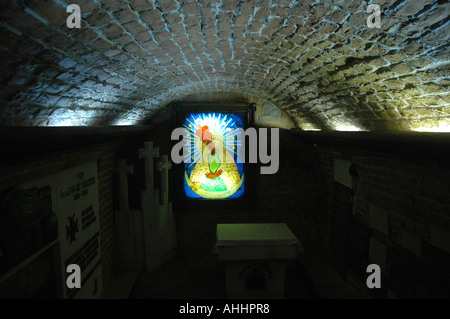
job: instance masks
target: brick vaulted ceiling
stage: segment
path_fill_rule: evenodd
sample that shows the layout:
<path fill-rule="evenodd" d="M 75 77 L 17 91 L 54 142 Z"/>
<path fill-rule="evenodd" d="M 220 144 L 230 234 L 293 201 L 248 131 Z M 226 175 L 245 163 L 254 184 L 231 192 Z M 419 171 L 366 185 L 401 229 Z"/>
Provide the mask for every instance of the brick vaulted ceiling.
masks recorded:
<path fill-rule="evenodd" d="M 190 1 L 174 0 L 0 0 L 0 53 L 2 64 L 0 95 L 0 126 L 114 125 L 143 123 L 174 100 L 196 93 L 218 91 L 248 94 L 270 101 L 290 116 L 299 128 L 333 130 L 340 127 L 359 130 L 425 130 L 450 131 L 449 59 L 450 19 L 450 3 L 445 0 L 329 0 L 325 1 L 255 0 Z M 65 10 L 70 3 L 78 4 L 81 10 L 81 28 L 67 28 L 66 21 L 70 14 Z M 370 3 L 379 5 L 382 11 L 380 28 L 368 28 L 366 21 L 370 14 L 366 10 Z"/>

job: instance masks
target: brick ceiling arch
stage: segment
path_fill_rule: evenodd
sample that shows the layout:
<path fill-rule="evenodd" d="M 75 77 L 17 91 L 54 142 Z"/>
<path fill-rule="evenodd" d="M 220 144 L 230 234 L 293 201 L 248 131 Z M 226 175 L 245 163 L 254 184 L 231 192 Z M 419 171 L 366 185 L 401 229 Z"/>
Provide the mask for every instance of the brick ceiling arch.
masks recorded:
<path fill-rule="evenodd" d="M 287 113 L 301 129 L 343 130 L 425 130 L 450 131 L 449 58 L 450 20 L 450 3 L 442 0 L 385 0 L 371 1 L 351 0 L 301 1 L 279 0 L 218 1 L 146 0 L 85 0 L 79 1 L 49 0 L 2 0 L 0 31 L 1 40 L 0 53 L 2 58 L 0 124 L 16 126 L 94 125 L 138 124 L 148 119 L 175 99 L 194 93 L 220 90 L 252 93 L 265 98 Z M 65 10 L 70 3 L 78 4 L 81 11 L 81 28 L 68 28 L 66 22 L 70 14 Z M 366 11 L 370 3 L 378 4 L 382 11 L 380 28 L 369 28 L 366 22 L 370 13 Z"/>

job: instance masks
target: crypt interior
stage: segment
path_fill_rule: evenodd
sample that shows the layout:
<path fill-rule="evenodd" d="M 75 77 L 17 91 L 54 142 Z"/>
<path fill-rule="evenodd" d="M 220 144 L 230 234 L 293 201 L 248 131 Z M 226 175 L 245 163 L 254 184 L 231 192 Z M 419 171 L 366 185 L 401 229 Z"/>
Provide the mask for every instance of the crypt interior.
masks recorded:
<path fill-rule="evenodd" d="M 0 14 L 0 54 L 2 63 L 0 97 L 0 298 L 208 299 L 245 298 L 308 299 L 419 299 L 450 298 L 450 169 L 449 165 L 450 99 L 450 2 L 441 0 L 77 0 L 2 0 Z M 174 149 L 181 137 L 172 133 L 177 128 L 186 127 L 194 144 L 186 158 L 195 159 L 197 149 L 208 149 L 212 163 L 190 165 L 174 159 Z M 258 160 L 239 163 L 235 158 L 237 142 L 229 149 L 220 149 L 234 127 L 256 130 L 257 141 L 248 135 L 246 153 L 257 150 Z M 70 287 L 68 265 L 79 265 L 81 287 Z M 379 287 L 369 287 L 368 265 L 378 265 Z M 234 158 L 230 164 L 217 160 L 216 149 Z M 270 165 L 276 165 L 275 173 L 262 173 Z M 369 10 L 369 5 L 377 5 L 381 11 Z"/>

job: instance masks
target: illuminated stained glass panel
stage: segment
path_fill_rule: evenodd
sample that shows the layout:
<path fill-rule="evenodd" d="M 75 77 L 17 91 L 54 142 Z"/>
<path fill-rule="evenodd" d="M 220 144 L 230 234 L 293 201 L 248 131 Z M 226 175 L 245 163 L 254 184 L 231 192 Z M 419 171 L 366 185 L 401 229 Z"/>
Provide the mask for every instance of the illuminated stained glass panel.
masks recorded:
<path fill-rule="evenodd" d="M 244 164 L 237 161 L 238 156 L 237 151 L 240 139 L 240 137 L 236 130 L 240 128 L 245 129 L 244 124 L 244 114 L 234 113 L 187 113 L 184 119 L 183 126 L 188 129 L 187 134 L 184 139 L 185 143 L 184 180 L 184 191 L 187 198 L 216 199 L 224 199 L 239 198 L 243 196 L 245 191 L 244 174 Z"/>

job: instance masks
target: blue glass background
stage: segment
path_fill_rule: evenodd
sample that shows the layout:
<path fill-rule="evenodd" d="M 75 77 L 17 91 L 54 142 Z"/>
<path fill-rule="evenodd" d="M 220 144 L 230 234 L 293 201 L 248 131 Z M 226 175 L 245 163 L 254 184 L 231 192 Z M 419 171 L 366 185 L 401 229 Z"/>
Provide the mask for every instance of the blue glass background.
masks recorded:
<path fill-rule="evenodd" d="M 202 117 L 210 114 L 218 117 L 220 114 L 221 118 L 227 116 L 227 121 L 230 117 L 232 120 L 228 126 L 226 126 L 234 130 L 240 127 L 246 129 L 245 120 L 246 113 L 196 113 L 192 112 L 186 114 L 183 124 L 185 126 L 189 126 L 189 122 L 188 119 Z M 185 194 L 187 198 L 191 198 L 209 200 L 215 200 L 213 199 L 203 198 L 194 192 L 188 185 L 183 174 L 184 190 Z M 245 179 L 240 188 L 232 195 L 225 199 L 241 198 L 245 192 Z M 184 163 L 184 168 L 187 173 L 189 177 L 191 172 L 195 166 L 195 163 Z M 241 177 L 244 173 L 244 163 L 236 163 L 238 171 Z M 234 154 L 234 158 L 236 162 L 236 154 Z"/>

